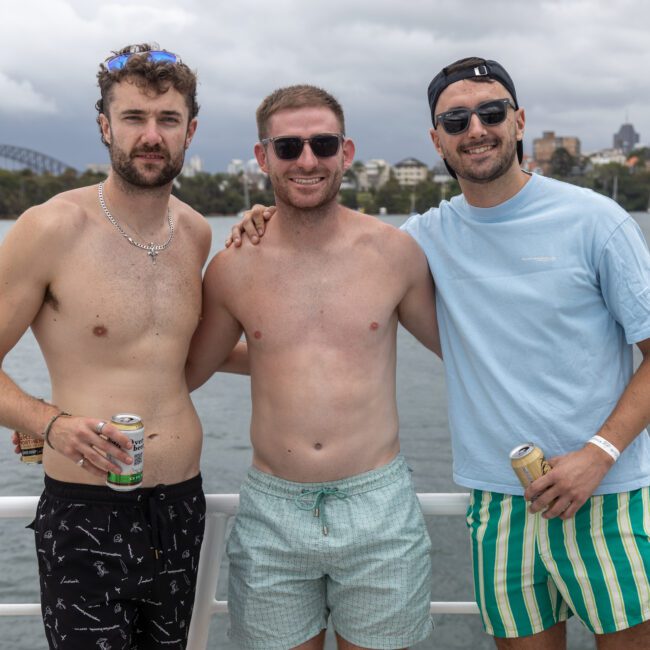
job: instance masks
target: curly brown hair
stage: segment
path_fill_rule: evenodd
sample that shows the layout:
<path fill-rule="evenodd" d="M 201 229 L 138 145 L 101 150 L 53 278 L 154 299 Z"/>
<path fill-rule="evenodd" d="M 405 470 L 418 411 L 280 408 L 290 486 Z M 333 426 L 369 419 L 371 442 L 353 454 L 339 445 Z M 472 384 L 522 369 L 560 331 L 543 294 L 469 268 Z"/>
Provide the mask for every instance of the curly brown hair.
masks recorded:
<path fill-rule="evenodd" d="M 100 66 L 97 75 L 97 80 L 101 95 L 95 106 L 98 113 L 97 119 L 103 144 L 108 145 L 103 136 L 99 115 L 104 114 L 108 119 L 108 112 L 112 98 L 112 91 L 115 85 L 127 78 L 139 88 L 151 89 L 157 94 L 163 94 L 172 87 L 185 97 L 190 121 L 197 116 L 199 109 L 196 95 L 197 91 L 197 74 L 179 60 L 173 64 L 163 61 L 153 61 L 147 56 L 148 52 L 161 50 L 157 44 L 140 44 L 128 45 L 112 53 Z M 106 64 L 111 58 L 123 54 L 131 54 L 136 55 L 128 58 L 123 67 L 117 70 L 109 71 Z"/>

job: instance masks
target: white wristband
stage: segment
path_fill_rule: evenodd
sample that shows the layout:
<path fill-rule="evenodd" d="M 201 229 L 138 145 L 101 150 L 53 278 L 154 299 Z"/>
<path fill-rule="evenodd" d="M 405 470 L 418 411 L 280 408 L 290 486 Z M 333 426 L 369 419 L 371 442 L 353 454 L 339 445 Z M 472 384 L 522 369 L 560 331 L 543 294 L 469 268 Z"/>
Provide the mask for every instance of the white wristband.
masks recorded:
<path fill-rule="evenodd" d="M 588 442 L 597 446 L 608 454 L 616 462 L 620 455 L 620 451 L 609 441 L 598 435 L 596 435 L 588 440 Z"/>

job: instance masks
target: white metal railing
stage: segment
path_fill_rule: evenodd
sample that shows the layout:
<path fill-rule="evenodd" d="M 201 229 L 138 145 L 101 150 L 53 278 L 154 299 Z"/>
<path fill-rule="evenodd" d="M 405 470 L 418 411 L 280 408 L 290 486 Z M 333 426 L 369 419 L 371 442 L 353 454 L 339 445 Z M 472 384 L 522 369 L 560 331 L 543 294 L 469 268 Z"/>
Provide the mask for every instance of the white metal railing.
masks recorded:
<path fill-rule="evenodd" d="M 226 531 L 229 518 L 236 514 L 239 501 L 239 494 L 206 494 L 207 510 L 204 540 L 199 563 L 194 610 L 189 632 L 188 650 L 206 650 L 211 619 L 217 613 L 227 612 L 227 602 L 215 599 L 216 589 L 225 548 Z M 426 516 L 437 515 L 464 515 L 468 504 L 469 495 L 465 493 L 423 493 L 418 495 L 423 512 Z M 0 497 L 0 518 L 29 518 L 34 516 L 39 497 Z M 439 614 L 478 614 L 478 608 L 474 602 L 440 602 L 431 602 L 431 612 Z M 31 604 L 0 604 L 0 616 L 40 616 L 40 605 L 36 603 Z"/>

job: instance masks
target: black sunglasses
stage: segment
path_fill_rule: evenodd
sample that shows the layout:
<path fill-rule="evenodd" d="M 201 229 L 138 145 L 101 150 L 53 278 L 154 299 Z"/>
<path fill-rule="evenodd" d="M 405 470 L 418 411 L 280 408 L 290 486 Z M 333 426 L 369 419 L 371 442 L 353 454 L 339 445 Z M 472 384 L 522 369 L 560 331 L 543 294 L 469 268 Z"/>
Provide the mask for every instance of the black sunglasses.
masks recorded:
<path fill-rule="evenodd" d="M 286 160 L 294 160 L 300 157 L 306 142 L 308 142 L 312 151 L 315 156 L 320 158 L 327 157 L 331 157 L 337 154 L 340 144 L 344 139 L 343 134 L 318 134 L 307 138 L 302 138 L 298 136 L 280 136 L 272 138 L 266 138 L 261 140 L 261 144 L 265 146 L 269 143 L 272 143 L 276 155 L 279 159 Z"/>
<path fill-rule="evenodd" d="M 509 106 L 516 110 L 514 104 L 508 99 L 500 99 L 487 101 L 480 104 L 474 109 L 464 108 L 456 108 L 446 112 L 441 113 L 436 116 L 436 122 L 435 127 L 441 124 L 446 132 L 453 135 L 462 133 L 468 129 L 473 114 L 476 114 L 483 125 L 488 126 L 492 126 L 500 124 L 506 119 L 507 111 Z"/>

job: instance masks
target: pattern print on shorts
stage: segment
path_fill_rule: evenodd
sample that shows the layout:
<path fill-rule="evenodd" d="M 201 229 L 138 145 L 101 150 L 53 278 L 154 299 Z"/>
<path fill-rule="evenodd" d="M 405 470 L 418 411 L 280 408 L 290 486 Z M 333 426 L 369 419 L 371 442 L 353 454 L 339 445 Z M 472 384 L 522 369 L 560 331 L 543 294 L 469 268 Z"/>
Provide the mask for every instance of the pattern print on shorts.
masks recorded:
<path fill-rule="evenodd" d="M 41 585 L 41 605 L 46 634 L 50 648 L 57 650 L 72 648 L 107 650 L 146 650 L 160 647 L 182 650 L 186 645 L 193 604 L 199 556 L 205 521 L 205 499 L 199 477 L 171 486 L 160 486 L 119 493 L 104 487 L 62 483 L 46 477 L 46 488 L 39 502 L 34 527 Z"/>

